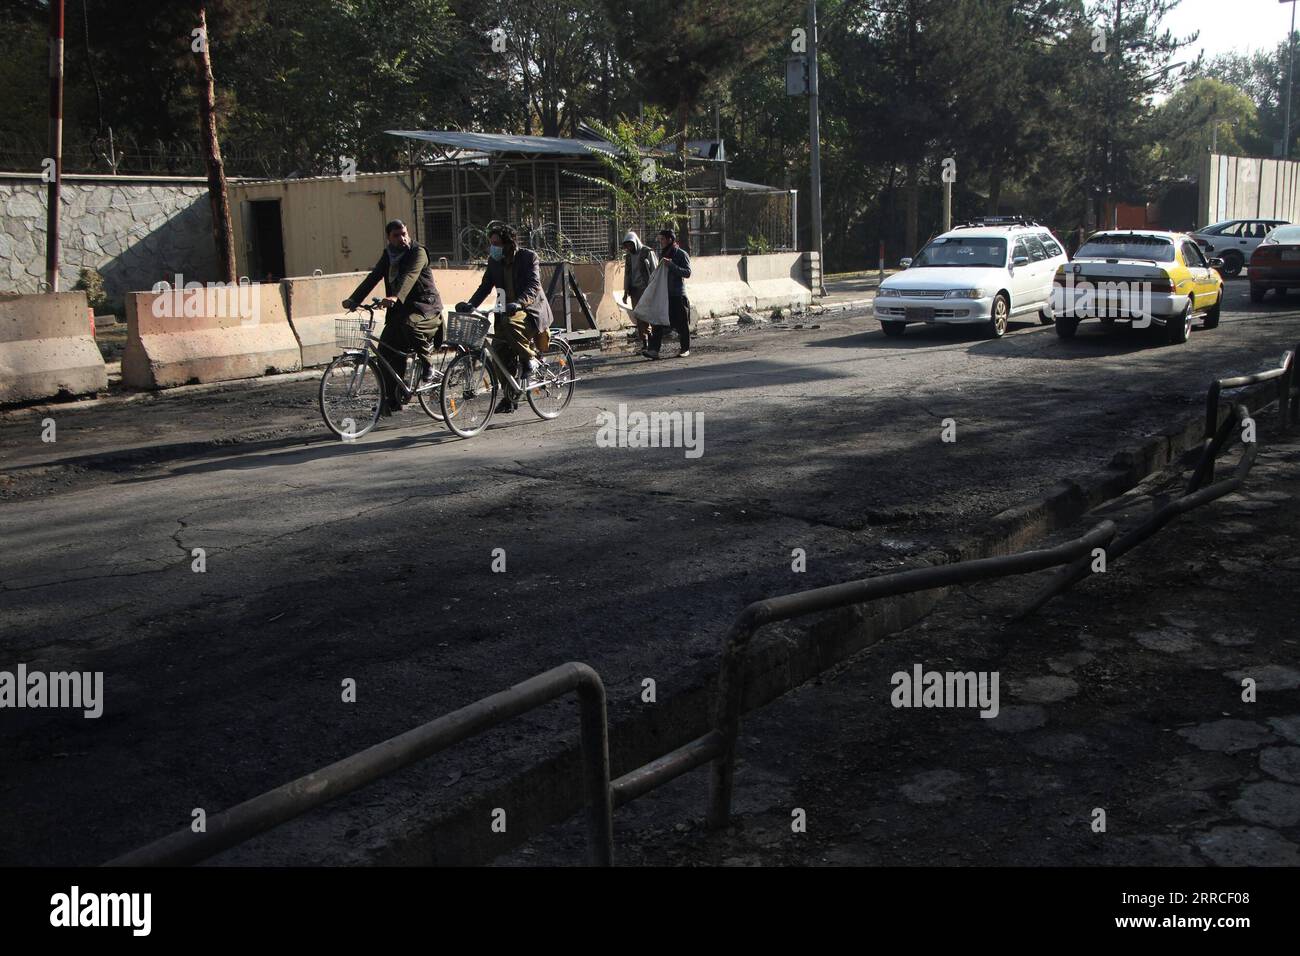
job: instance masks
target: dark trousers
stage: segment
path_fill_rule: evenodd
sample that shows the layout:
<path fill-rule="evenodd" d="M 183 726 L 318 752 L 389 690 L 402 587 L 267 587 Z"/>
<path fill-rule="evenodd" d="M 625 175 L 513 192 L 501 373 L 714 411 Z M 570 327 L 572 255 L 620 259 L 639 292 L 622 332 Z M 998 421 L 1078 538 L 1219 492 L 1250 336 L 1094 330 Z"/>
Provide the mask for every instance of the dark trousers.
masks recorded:
<path fill-rule="evenodd" d="M 433 345 L 435 336 L 426 330 L 412 326 L 404 320 L 386 321 L 379 341 L 387 347 L 380 350 L 382 356 L 396 374 L 396 379 L 380 363 L 380 370 L 383 378 L 384 392 L 390 408 L 401 408 L 406 398 L 397 384 L 406 375 L 407 359 L 403 352 L 418 351 L 426 362 Z"/>
<path fill-rule="evenodd" d="M 681 351 L 687 351 L 690 346 L 689 313 L 689 302 L 686 296 L 669 296 L 669 318 L 671 326 L 679 338 Z M 652 325 L 649 347 L 651 351 L 658 352 L 660 348 L 664 327 L 659 325 Z"/>

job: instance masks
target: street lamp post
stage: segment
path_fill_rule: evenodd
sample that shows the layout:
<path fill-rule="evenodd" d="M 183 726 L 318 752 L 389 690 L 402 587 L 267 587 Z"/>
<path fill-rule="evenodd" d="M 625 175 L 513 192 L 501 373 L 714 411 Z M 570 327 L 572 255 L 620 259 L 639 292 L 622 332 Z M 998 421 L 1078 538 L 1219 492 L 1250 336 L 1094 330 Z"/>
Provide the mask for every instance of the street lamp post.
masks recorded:
<path fill-rule="evenodd" d="M 820 135 L 819 120 L 819 81 L 817 19 L 816 0 L 809 0 L 808 9 L 808 81 L 810 136 L 810 188 L 812 241 L 811 249 L 817 253 L 819 277 L 824 273 L 821 185 Z M 819 280 L 819 288 L 813 291 L 820 296 L 825 295 L 824 283 Z"/>

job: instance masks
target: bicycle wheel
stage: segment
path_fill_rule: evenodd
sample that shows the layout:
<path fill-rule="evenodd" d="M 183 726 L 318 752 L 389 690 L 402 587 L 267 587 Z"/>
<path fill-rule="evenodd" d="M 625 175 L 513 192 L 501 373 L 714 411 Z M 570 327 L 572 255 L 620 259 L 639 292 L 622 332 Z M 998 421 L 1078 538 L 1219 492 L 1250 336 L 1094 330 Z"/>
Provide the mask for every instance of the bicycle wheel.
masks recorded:
<path fill-rule="evenodd" d="M 350 352 L 339 356 L 328 366 L 322 376 L 319 393 L 319 403 L 323 419 L 332 432 L 344 439 L 358 438 L 373 428 L 379 417 L 383 400 L 383 387 L 380 371 L 375 361 L 358 352 Z"/>
<path fill-rule="evenodd" d="M 445 346 L 433 352 L 432 360 L 435 376 L 435 384 L 417 389 L 417 396 L 420 406 L 429 417 L 437 421 L 445 421 L 441 408 L 441 383 L 451 363 L 461 351 L 453 347 Z"/>
<path fill-rule="evenodd" d="M 452 361 L 443 379 L 440 391 L 440 403 L 444 421 L 456 435 L 466 438 L 476 435 L 486 427 L 494 413 L 499 387 L 497 378 L 491 367 L 484 362 L 481 353 L 462 353 Z"/>
<path fill-rule="evenodd" d="M 552 337 L 549 348 L 541 357 L 542 368 L 535 375 L 532 381 L 544 383 L 527 391 L 527 402 L 541 419 L 554 419 L 565 409 L 572 399 L 576 379 L 572 350 L 568 343 L 557 337 Z"/>

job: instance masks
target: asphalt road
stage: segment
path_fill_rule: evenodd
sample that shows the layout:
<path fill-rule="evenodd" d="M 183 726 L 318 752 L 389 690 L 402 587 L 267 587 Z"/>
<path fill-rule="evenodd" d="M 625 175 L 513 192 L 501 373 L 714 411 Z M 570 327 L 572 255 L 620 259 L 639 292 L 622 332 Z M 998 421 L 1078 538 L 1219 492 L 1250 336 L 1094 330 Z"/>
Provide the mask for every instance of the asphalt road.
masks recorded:
<path fill-rule="evenodd" d="M 189 823 L 193 807 L 213 812 L 566 660 L 586 660 L 605 677 L 612 716 L 637 705 L 644 676 L 668 694 L 681 667 L 715 659 L 723 627 L 747 601 L 891 567 L 1072 474 L 1101 467 L 1120 448 L 1196 413 L 1210 377 L 1260 370 L 1300 338 L 1295 301 L 1251 306 L 1238 280 L 1218 330 L 1196 330 L 1187 346 L 1162 347 L 1140 333 L 1085 328 L 1074 342 L 1060 342 L 1051 329 L 1021 322 L 1000 342 L 953 330 L 912 327 L 903 339 L 886 339 L 869 315 L 824 320 L 819 330 L 762 330 L 700 341 L 687 360 L 606 360 L 588 371 L 568 412 L 552 423 L 521 412 L 464 442 L 414 411 L 353 444 L 327 440 L 315 415 L 313 383 L 301 382 L 57 413 L 58 443 L 42 445 L 40 416 L 0 420 L 0 668 L 104 671 L 105 714 L 95 721 L 55 711 L 0 711 L 0 863 L 96 863 Z M 557 704 L 259 841 L 244 858 L 302 862 L 356 859 L 429 801 L 546 752 L 551 731 L 572 731 L 572 707 Z M 703 455 L 692 459 L 680 448 L 599 447 L 597 415 L 623 404 L 631 411 L 680 411 L 703 416 Z M 807 573 L 791 573 L 792 549 L 807 551 Z M 505 549 L 506 572 L 492 571 L 494 549 Z M 344 680 L 356 681 L 356 702 L 341 700 Z M 207 570 L 193 571 L 193 549 L 204 549 Z M 957 441 L 940 440 L 951 417 Z"/>

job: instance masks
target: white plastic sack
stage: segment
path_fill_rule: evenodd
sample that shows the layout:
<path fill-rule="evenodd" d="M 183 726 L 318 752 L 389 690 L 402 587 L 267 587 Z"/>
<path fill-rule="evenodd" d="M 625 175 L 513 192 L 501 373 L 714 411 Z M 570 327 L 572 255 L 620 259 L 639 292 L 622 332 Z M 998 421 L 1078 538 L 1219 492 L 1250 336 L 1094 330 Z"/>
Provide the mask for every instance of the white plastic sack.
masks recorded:
<path fill-rule="evenodd" d="M 630 312 L 635 319 L 648 322 L 653 325 L 669 326 L 669 300 L 667 284 L 667 270 L 658 267 L 652 274 L 648 284 L 636 307 Z"/>

